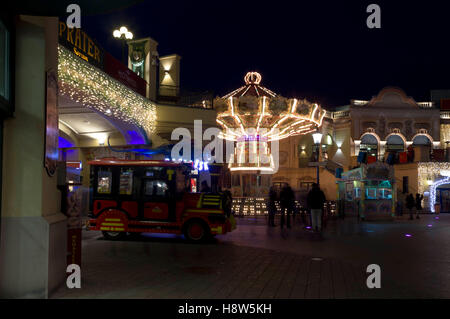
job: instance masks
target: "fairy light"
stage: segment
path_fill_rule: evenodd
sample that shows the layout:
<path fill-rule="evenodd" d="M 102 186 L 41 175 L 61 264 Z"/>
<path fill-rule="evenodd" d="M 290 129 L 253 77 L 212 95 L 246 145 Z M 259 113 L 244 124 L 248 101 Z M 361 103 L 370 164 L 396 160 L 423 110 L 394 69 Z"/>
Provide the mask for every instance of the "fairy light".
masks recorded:
<path fill-rule="evenodd" d="M 86 106 L 107 115 L 139 126 L 145 129 L 148 133 L 152 133 L 155 129 L 156 119 L 156 109 L 155 104 L 123 85 L 100 70 L 75 56 L 69 51 L 61 46 L 58 46 L 58 56 L 59 60 L 58 69 L 59 88 L 60 94 Z"/>

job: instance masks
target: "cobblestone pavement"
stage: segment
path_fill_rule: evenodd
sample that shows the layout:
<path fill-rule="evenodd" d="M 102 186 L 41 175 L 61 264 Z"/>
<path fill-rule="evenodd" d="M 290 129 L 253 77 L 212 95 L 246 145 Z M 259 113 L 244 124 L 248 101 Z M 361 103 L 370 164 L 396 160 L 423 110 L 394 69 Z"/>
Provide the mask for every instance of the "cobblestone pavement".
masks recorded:
<path fill-rule="evenodd" d="M 423 214 L 419 220 L 407 220 L 406 216 L 402 219 L 391 222 L 359 222 L 353 217 L 329 222 L 322 236 L 310 232 L 296 220 L 292 229 L 268 228 L 263 217 L 238 219 L 238 229 L 232 233 L 220 236 L 210 243 L 198 245 L 186 243 L 182 236 L 146 234 L 140 238 L 114 242 L 104 240 L 99 232 L 84 231 L 82 271 L 82 289 L 69 289 L 63 286 L 53 294 L 52 298 L 263 298 L 450 298 L 450 215 L 433 216 Z M 366 285 L 366 266 L 374 263 L 381 266 L 381 289 L 368 289 Z"/>

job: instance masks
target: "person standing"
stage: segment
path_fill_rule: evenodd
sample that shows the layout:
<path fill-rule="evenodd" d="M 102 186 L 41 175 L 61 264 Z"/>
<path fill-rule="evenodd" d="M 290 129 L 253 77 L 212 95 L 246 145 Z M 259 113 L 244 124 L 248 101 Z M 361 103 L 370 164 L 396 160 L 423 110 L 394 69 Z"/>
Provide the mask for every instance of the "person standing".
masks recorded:
<path fill-rule="evenodd" d="M 275 216 L 277 210 L 276 205 L 276 201 L 278 200 L 278 196 L 277 191 L 276 191 L 274 186 L 272 185 L 270 188 L 269 192 L 268 205 L 268 211 L 269 217 L 268 224 L 270 227 L 274 227 L 276 226 L 274 222 Z"/>
<path fill-rule="evenodd" d="M 421 204 L 423 199 L 423 195 L 416 193 L 415 203 L 416 209 L 416 219 L 420 219 L 419 214 L 422 210 L 422 206 Z"/>
<path fill-rule="evenodd" d="M 287 228 L 291 228 L 290 216 L 292 212 L 293 208 L 294 198 L 294 194 L 290 186 L 287 183 L 282 189 L 280 193 L 281 215 L 280 224 L 281 228 L 283 228 L 285 220 L 285 210 L 286 212 L 287 224 Z"/>
<path fill-rule="evenodd" d="M 322 214 L 324 205 L 326 198 L 323 192 L 317 183 L 314 183 L 307 197 L 307 207 L 311 210 L 312 228 L 313 230 L 318 232 L 322 230 Z"/>
<path fill-rule="evenodd" d="M 410 218 L 408 219 L 412 220 L 413 218 L 413 209 L 415 206 L 415 202 L 414 198 L 412 194 L 409 194 L 406 198 L 406 205 L 405 205 L 407 209 L 409 209 L 410 214 Z"/>

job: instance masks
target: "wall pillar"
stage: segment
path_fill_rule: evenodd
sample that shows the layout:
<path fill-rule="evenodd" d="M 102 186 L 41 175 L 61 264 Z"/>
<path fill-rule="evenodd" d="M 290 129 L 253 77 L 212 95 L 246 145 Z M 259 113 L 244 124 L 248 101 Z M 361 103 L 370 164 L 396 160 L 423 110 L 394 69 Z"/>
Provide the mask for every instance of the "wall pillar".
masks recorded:
<path fill-rule="evenodd" d="M 57 176 L 50 177 L 44 167 L 45 119 L 46 71 L 50 69 L 57 70 L 57 51 L 58 39 L 57 28 L 58 18 L 21 16 L 16 23 L 15 105 L 14 117 L 7 119 L 4 123 L 3 150 L 3 165 L 0 250 L 0 298 L 47 298 L 52 291 L 65 281 L 67 228 L 65 216 L 60 213 L 60 196 L 57 187 Z"/>

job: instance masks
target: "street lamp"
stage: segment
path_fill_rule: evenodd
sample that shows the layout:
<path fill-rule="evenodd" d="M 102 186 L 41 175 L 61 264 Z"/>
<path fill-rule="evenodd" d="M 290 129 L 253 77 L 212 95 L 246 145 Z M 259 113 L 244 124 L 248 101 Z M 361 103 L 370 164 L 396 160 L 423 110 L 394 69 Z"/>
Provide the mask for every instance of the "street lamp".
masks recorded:
<path fill-rule="evenodd" d="M 133 39 L 133 35 L 132 32 L 128 31 L 128 30 L 125 26 L 121 26 L 117 31 L 117 29 L 113 31 L 113 36 L 118 39 L 122 40 L 122 61 L 128 68 L 128 64 L 126 59 L 125 61 L 125 49 L 126 41 L 129 40 Z"/>
<path fill-rule="evenodd" d="M 319 186 L 320 178 L 319 172 L 320 152 L 320 147 L 323 134 L 318 131 L 312 134 L 312 135 L 314 143 L 316 150 L 316 165 L 317 179 L 317 183 Z"/>

